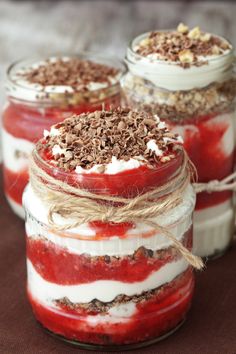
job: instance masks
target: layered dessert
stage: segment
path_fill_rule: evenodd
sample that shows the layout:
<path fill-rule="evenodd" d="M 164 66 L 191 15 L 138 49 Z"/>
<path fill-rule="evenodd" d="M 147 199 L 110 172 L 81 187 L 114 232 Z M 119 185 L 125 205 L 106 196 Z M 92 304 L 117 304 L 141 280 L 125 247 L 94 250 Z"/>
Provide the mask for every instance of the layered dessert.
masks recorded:
<path fill-rule="evenodd" d="M 49 129 L 51 125 L 56 123 L 74 113 L 90 112 L 103 108 L 116 107 L 120 105 L 120 90 L 119 81 L 124 71 L 122 64 L 116 61 L 95 56 L 82 55 L 78 57 L 53 57 L 43 60 L 38 59 L 19 62 L 9 68 L 6 86 L 8 101 L 3 113 L 3 165 L 5 194 L 14 211 L 20 216 L 24 216 L 22 205 L 22 193 L 28 181 L 28 158 L 36 142 L 42 135 L 44 129 Z"/>
<path fill-rule="evenodd" d="M 171 333 L 182 323 L 190 306 L 193 293 L 194 281 L 192 269 L 161 228 L 157 229 L 147 222 L 130 220 L 118 223 L 112 221 L 94 220 L 74 226 L 73 211 L 67 210 L 68 217 L 58 211 L 54 216 L 54 224 L 48 222 L 48 215 L 52 205 L 35 189 L 33 179 L 24 193 L 24 204 L 27 216 L 26 221 L 28 284 L 28 296 L 37 320 L 49 331 L 75 343 L 93 348 L 117 349 L 141 346 L 155 341 Z M 157 202 L 170 195 L 180 187 L 175 178 L 180 174 L 184 159 L 182 140 L 177 134 L 171 133 L 158 117 L 147 113 L 120 109 L 111 111 L 97 111 L 93 113 L 73 116 L 53 126 L 37 144 L 33 154 L 34 163 L 45 173 L 56 180 L 102 196 L 109 196 L 125 198 L 134 198 L 154 189 L 162 186 Z M 188 181 L 181 194 L 181 200 L 171 208 L 163 210 L 153 221 L 168 231 L 190 251 L 192 247 L 192 214 L 195 203 L 195 193 Z M 44 176 L 41 183 L 48 183 Z M 72 226 L 68 229 L 68 218 Z M 112 206 L 115 201 L 106 203 Z"/>
<path fill-rule="evenodd" d="M 204 32 L 197 27 L 190 29 L 185 24 L 180 24 L 176 30 L 150 32 L 135 38 L 127 52 L 127 61 L 129 68 L 129 72 L 122 81 L 124 93 L 126 97 L 127 105 L 160 115 L 168 124 L 172 131 L 181 135 L 184 141 L 184 146 L 197 169 L 199 182 L 207 183 L 213 180 L 221 180 L 232 173 L 234 162 L 235 138 L 235 108 L 236 82 L 233 72 L 233 63 L 234 59 L 232 45 L 225 39 L 210 33 Z M 234 214 L 231 191 L 210 193 L 203 192 L 198 195 L 194 218 L 194 249 L 197 254 L 205 257 L 219 255 L 229 246 L 233 233 Z"/>

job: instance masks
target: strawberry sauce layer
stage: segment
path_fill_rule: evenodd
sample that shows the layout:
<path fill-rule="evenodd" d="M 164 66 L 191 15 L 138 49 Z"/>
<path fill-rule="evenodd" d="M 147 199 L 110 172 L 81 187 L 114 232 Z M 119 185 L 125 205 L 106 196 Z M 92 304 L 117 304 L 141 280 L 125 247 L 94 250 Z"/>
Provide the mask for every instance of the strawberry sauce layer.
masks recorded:
<path fill-rule="evenodd" d="M 159 258 L 151 257 L 141 249 L 137 251 L 133 257 L 123 257 L 119 258 L 113 257 L 92 257 L 84 254 L 78 255 L 70 252 L 66 249 L 51 242 L 41 239 L 34 239 L 27 237 L 27 257 L 32 263 L 36 271 L 47 281 L 61 285 L 73 285 L 93 282 L 99 280 L 114 280 L 129 283 L 141 281 L 145 280 L 152 272 L 156 271 L 166 264 L 175 261 L 179 256 L 171 249 L 162 250 Z M 191 248 L 192 230 L 189 230 L 184 237 L 184 243 L 187 247 Z"/>
<path fill-rule="evenodd" d="M 8 169 L 4 166 L 3 165 L 4 186 L 5 194 L 12 199 L 12 200 L 20 205 L 22 204 L 22 196 L 24 189 L 26 186 L 28 182 L 29 177 L 28 172 L 27 170 L 21 170 L 18 172 L 14 172 Z"/>
<path fill-rule="evenodd" d="M 229 140 L 225 142 L 225 136 L 228 130 L 232 128 L 229 120 L 221 119 L 221 117 L 217 115 L 207 115 L 209 116 L 198 117 L 184 122 L 183 125 L 176 126 L 172 123 L 170 123 L 170 127 L 178 130 L 179 131 L 183 129 L 184 146 L 190 157 L 190 158 L 197 168 L 199 182 L 208 182 L 212 180 L 221 180 L 233 172 L 234 158 L 234 152 L 228 153 L 224 152 L 225 144 L 233 144 L 233 132 L 230 130 Z M 197 199 L 196 210 L 201 209 L 217 205 L 227 200 L 232 196 L 232 192 L 228 191 L 222 191 L 224 192 L 209 193 L 211 194 L 205 192 L 198 194 Z"/>
<path fill-rule="evenodd" d="M 141 165 L 140 167 L 121 172 L 114 174 L 97 173 L 79 174 L 73 171 L 69 173 L 66 173 L 50 165 L 50 155 L 46 150 L 37 152 L 42 159 L 43 163 L 38 162 L 39 166 L 47 172 L 48 174 L 53 176 L 62 181 L 66 180 L 69 185 L 78 186 L 83 189 L 100 194 L 114 195 L 129 198 L 134 197 L 141 193 L 147 192 L 155 187 L 161 186 L 169 181 L 174 177 L 181 166 L 183 161 L 183 151 L 175 151 L 171 152 L 176 156 L 172 160 L 163 164 L 157 164 L 155 168 L 150 168 L 145 165 Z"/>
<path fill-rule="evenodd" d="M 76 106 L 69 106 L 57 108 L 52 107 L 48 108 L 41 107 L 33 108 L 23 104 L 10 103 L 3 113 L 3 125 L 7 132 L 15 137 L 25 139 L 34 143 L 42 138 L 44 129 L 49 130 L 52 125 L 60 122 L 72 114 L 79 114 L 87 112 L 92 112 L 103 108 L 103 104 L 107 110 L 110 106 L 117 107 L 120 105 L 120 95 L 119 94 L 105 99 L 101 102 L 96 103 L 82 103 Z"/>
<path fill-rule="evenodd" d="M 102 322 L 96 321 L 96 315 L 88 317 L 89 314 L 77 314 L 70 310 L 45 307 L 32 297 L 28 290 L 28 294 L 33 310 L 37 319 L 44 327 L 53 332 L 69 339 L 80 342 L 93 344 L 110 345 L 125 344 L 142 342 L 157 338 L 167 333 L 176 327 L 184 318 L 189 308 L 192 297 L 194 285 L 193 275 L 191 269 L 187 271 L 169 283 L 162 287 L 162 291 L 158 292 L 147 300 L 143 300 L 136 305 L 137 311 L 129 318 L 120 318 L 112 316 L 111 318 L 116 320 L 115 323 L 109 322 L 109 317 L 107 321 Z M 91 319 L 91 326 L 88 320 Z"/>

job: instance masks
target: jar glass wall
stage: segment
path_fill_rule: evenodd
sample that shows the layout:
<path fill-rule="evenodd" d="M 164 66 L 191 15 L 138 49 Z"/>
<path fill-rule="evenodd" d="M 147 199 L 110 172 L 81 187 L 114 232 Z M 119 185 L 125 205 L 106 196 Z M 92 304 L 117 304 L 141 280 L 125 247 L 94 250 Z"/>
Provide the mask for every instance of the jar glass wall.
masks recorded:
<path fill-rule="evenodd" d="M 54 58 L 53 60 L 73 60 L 90 61 L 97 65 L 101 65 L 111 68 L 117 69 L 118 74 L 111 81 L 101 84 L 95 82 L 89 89 L 77 90 L 73 89 L 68 85 L 44 85 L 25 81 L 22 74 L 38 65 L 47 63 L 49 59 L 35 58 L 18 62 L 14 64 L 9 68 L 6 86 L 7 102 L 2 115 L 3 123 L 2 135 L 3 145 L 3 169 L 5 194 L 13 210 L 20 216 L 24 216 L 22 205 L 22 193 L 28 181 L 28 158 L 33 148 L 35 143 L 42 135 L 44 130 L 49 130 L 50 126 L 58 122 L 72 114 L 79 114 L 85 112 L 91 112 L 103 108 L 116 107 L 120 105 L 120 90 L 119 79 L 125 71 L 125 66 L 120 62 L 112 58 L 103 58 L 96 54 L 85 53 L 77 56 L 63 57 Z M 91 75 L 91 80 L 98 74 L 94 71 Z"/>
<path fill-rule="evenodd" d="M 137 223 L 129 222 L 118 224 L 97 221 L 82 225 L 70 230 L 59 231 L 47 222 L 48 209 L 29 184 L 23 197 L 26 214 L 28 289 L 28 296 L 36 318 L 46 329 L 62 338 L 84 347 L 96 349 L 113 349 L 135 348 L 158 340 L 173 332 L 184 320 L 192 299 L 194 284 L 193 270 L 164 235 L 143 222 Z M 144 172 L 142 167 L 112 175 L 98 174 L 94 175 L 69 173 L 57 169 L 44 160 L 40 152 L 33 151 L 34 160 L 38 166 L 52 176 L 92 192 L 119 196 L 136 195 L 161 185 L 172 179 L 180 169 L 183 161 L 182 151 L 174 159 L 155 169 L 148 169 Z M 182 203 L 170 211 L 165 213 L 156 220 L 166 226 L 168 230 L 191 251 L 192 245 L 192 214 L 195 202 L 195 194 L 189 184 L 184 192 Z M 60 218 L 56 218 L 59 225 L 65 222 Z M 173 190 L 178 187 L 174 185 Z"/>
<path fill-rule="evenodd" d="M 235 141 L 235 105 L 236 79 L 233 72 L 233 64 L 234 58 L 232 48 L 222 55 L 210 57 L 202 65 L 181 67 L 178 63 L 155 59 L 138 54 L 135 50 L 138 43 L 148 37 L 148 33 L 135 38 L 129 46 L 126 59 L 129 71 L 122 80 L 122 86 L 127 105 L 137 109 L 144 109 L 160 116 L 165 120 L 171 130 L 181 135 L 184 141 L 184 146 L 190 158 L 197 168 L 199 182 L 208 182 L 214 180 L 221 180 L 232 173 L 234 169 Z M 231 191 L 210 193 L 203 192 L 198 195 L 194 218 L 194 247 L 195 253 L 203 257 L 216 256 L 225 251 L 230 244 L 234 233 L 234 209 Z"/>

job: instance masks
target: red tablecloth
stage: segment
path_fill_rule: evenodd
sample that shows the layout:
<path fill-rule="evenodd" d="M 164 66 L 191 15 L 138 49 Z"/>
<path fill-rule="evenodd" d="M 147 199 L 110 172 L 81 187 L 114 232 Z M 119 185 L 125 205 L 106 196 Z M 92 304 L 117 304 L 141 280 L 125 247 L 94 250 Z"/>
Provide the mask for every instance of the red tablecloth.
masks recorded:
<path fill-rule="evenodd" d="M 155 345 L 134 351 L 132 353 L 167 354 L 236 354 L 236 249 L 235 244 L 222 258 L 208 263 L 206 270 L 197 274 L 196 291 L 192 308 L 184 325 L 174 335 Z M 0 283 L 0 353 L 7 354 L 17 353 L 42 354 L 55 353 L 59 354 L 78 353 L 89 353 L 86 351 L 71 347 L 47 335 L 36 323 L 26 298 L 25 287 L 26 279 L 25 256 L 24 222 L 12 213 L 4 198 L 1 187 L 0 196 L 0 268 L 1 272 Z"/>

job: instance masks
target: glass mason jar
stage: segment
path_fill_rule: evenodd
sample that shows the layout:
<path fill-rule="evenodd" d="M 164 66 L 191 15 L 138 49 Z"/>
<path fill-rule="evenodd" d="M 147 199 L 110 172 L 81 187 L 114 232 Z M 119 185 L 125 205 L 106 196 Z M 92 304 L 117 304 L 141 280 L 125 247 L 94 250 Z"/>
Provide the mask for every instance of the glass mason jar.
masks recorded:
<path fill-rule="evenodd" d="M 31 84 L 19 79 L 19 74 L 30 68 L 34 67 L 36 63 L 44 63 L 41 58 L 34 58 L 17 62 L 8 68 L 6 85 L 7 103 L 2 114 L 3 122 L 2 136 L 3 144 L 3 170 L 5 194 L 14 212 L 23 218 L 24 214 L 22 206 L 22 194 L 25 187 L 28 182 L 28 158 L 34 146 L 34 144 L 50 126 L 60 121 L 73 113 L 78 114 L 85 112 L 91 112 L 103 107 L 108 108 L 111 106 L 116 107 L 120 105 L 120 87 L 118 78 L 105 87 L 80 92 L 80 91 L 69 92 L 68 86 L 49 86 L 42 90 L 42 86 L 35 84 Z M 101 64 L 118 69 L 121 76 L 125 71 L 125 67 L 120 61 L 110 58 L 103 58 L 96 54 L 90 54 L 87 53 L 65 58 L 78 58 L 82 60 L 89 60 L 97 64 Z"/>
<path fill-rule="evenodd" d="M 235 104 L 236 82 L 234 71 L 234 60 L 233 49 L 224 54 L 210 58 L 204 65 L 185 68 L 181 67 L 178 63 L 151 59 L 136 53 L 134 49 L 149 34 L 145 33 L 133 40 L 127 50 L 126 62 L 129 70 L 122 80 L 122 86 L 126 104 L 130 107 L 146 110 L 161 116 L 172 130 L 182 136 L 184 140 L 184 146 L 197 170 L 199 182 L 208 182 L 214 180 L 221 180 L 233 172 L 234 164 L 235 138 Z M 202 257 L 217 256 L 223 253 L 229 246 L 233 237 L 234 229 L 234 208 L 231 191 L 209 193 L 205 192 L 198 194 L 194 217 L 193 245 L 194 253 Z"/>
<path fill-rule="evenodd" d="M 192 268 L 164 235 L 145 224 L 128 222 L 117 224 L 98 221 L 85 224 L 70 230 L 60 231 L 48 223 L 48 208 L 29 184 L 24 192 L 23 201 L 26 213 L 27 262 L 28 278 L 27 288 L 29 300 L 36 318 L 49 332 L 55 334 L 60 338 L 86 348 L 115 350 L 138 347 L 152 343 L 165 337 L 177 329 L 182 323 L 190 306 L 194 285 L 194 277 Z M 175 158 L 161 166 L 153 169 L 144 166 L 112 175 L 102 174 L 79 174 L 75 172 L 65 172 L 49 164 L 42 156 L 39 149 L 33 150 L 33 158 L 38 167 L 57 179 L 94 193 L 130 197 L 164 184 L 172 179 L 180 171 L 183 161 L 183 152 L 178 153 Z M 192 214 L 195 203 L 195 195 L 190 183 L 183 193 L 183 200 L 181 204 L 157 218 L 156 222 L 163 225 L 191 251 L 192 245 Z M 60 216 L 56 217 L 58 225 L 68 222 Z M 174 184 L 173 191 L 178 187 Z"/>

